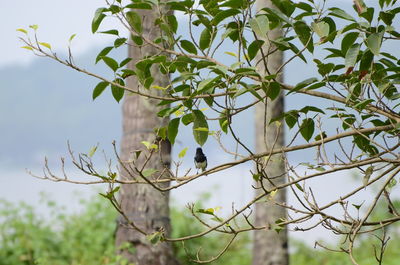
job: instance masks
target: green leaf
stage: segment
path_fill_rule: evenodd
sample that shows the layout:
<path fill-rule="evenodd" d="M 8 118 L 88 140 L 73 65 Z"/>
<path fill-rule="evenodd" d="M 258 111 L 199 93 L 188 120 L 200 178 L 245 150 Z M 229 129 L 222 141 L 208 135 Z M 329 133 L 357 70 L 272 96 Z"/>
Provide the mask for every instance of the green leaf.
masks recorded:
<path fill-rule="evenodd" d="M 304 46 L 306 46 L 307 50 L 312 53 L 314 49 L 312 35 L 311 36 L 311 31 L 309 27 L 305 22 L 301 21 L 298 21 L 294 23 L 294 29 L 298 37 Z"/>
<path fill-rule="evenodd" d="M 142 25 L 141 16 L 137 13 L 133 11 L 130 11 L 126 13 L 126 17 L 129 24 L 132 28 L 134 30 L 138 33 L 141 33 L 142 31 Z"/>
<path fill-rule="evenodd" d="M 286 113 L 285 113 L 284 117 L 285 121 L 289 128 L 293 128 L 296 124 L 298 120 L 299 116 L 298 112 L 293 110 Z"/>
<path fill-rule="evenodd" d="M 94 100 L 104 91 L 109 84 L 108 82 L 102 81 L 100 82 L 99 82 L 96 86 L 93 91 L 92 98 Z"/>
<path fill-rule="evenodd" d="M 120 62 L 119 67 L 122 67 L 129 63 L 132 59 L 133 58 L 128 58 L 130 57 L 127 58 Z"/>
<path fill-rule="evenodd" d="M 268 82 L 267 88 L 265 90 L 266 95 L 272 100 L 276 99 L 279 95 L 281 90 L 281 87 L 279 83 L 277 82 L 270 82 L 269 84 Z M 263 83 L 263 89 L 265 85 Z"/>
<path fill-rule="evenodd" d="M 167 136 L 169 140 L 172 145 L 175 143 L 175 139 L 178 133 L 179 124 L 180 122 L 180 118 L 176 118 L 174 119 L 173 119 L 169 122 L 168 127 Z"/>
<path fill-rule="evenodd" d="M 370 50 L 366 50 L 368 51 L 365 51 L 362 57 L 360 62 L 360 66 L 359 70 L 362 71 L 367 71 L 371 68 L 374 56 L 372 52 Z"/>
<path fill-rule="evenodd" d="M 196 130 L 199 128 L 207 128 L 208 130 L 208 124 L 206 120 L 205 115 L 199 110 L 193 110 L 193 119 L 194 117 L 193 126 L 193 134 L 196 141 L 202 147 L 207 140 L 208 136 L 208 131 Z"/>
<path fill-rule="evenodd" d="M 339 8 L 334 7 L 329 9 L 331 11 L 329 15 L 332 16 L 338 17 L 343 19 L 355 22 L 356 20 L 351 16 L 343 10 Z"/>
<path fill-rule="evenodd" d="M 186 126 L 194 121 L 194 115 L 191 113 L 187 114 L 186 113 L 183 117 L 182 115 L 182 123 Z"/>
<path fill-rule="evenodd" d="M 325 114 L 325 112 L 319 108 L 318 108 L 314 106 L 306 106 L 304 107 L 300 110 L 298 111 L 306 114 L 310 111 L 315 112 L 316 112 L 320 113 Z"/>
<path fill-rule="evenodd" d="M 267 16 L 265 15 L 260 15 L 253 18 L 249 21 L 249 23 L 251 28 L 257 36 L 258 38 L 262 38 L 265 39 L 269 30 L 269 21 Z"/>
<path fill-rule="evenodd" d="M 115 100 L 118 102 L 123 98 L 124 94 L 124 88 L 115 85 L 111 85 L 111 88 L 112 94 Z M 114 82 L 122 86 L 124 86 L 125 85 L 123 80 L 119 78 L 114 81 Z"/>
<path fill-rule="evenodd" d="M 106 56 L 114 47 L 112 46 L 108 46 L 110 47 L 106 47 L 100 51 L 100 52 L 97 56 L 95 62 L 96 63 L 101 60 L 103 56 Z"/>
<path fill-rule="evenodd" d="M 341 44 L 341 50 L 343 55 L 345 55 L 350 47 L 353 45 L 359 36 L 359 32 L 351 32 L 347 34 L 343 37 Z"/>
<path fill-rule="evenodd" d="M 347 71 L 350 67 L 354 67 L 354 66 L 356 63 L 360 48 L 360 44 L 358 44 L 356 43 L 351 46 L 347 52 L 345 58 L 345 68 Z"/>
<path fill-rule="evenodd" d="M 311 118 L 308 118 L 304 119 L 300 127 L 300 132 L 303 137 L 307 142 L 311 139 L 314 132 L 314 128 L 315 126 L 314 122 Z"/>
<path fill-rule="evenodd" d="M 132 39 L 134 43 L 140 46 L 143 45 L 143 41 L 142 37 L 138 36 L 131 35 L 131 39 Z"/>
<path fill-rule="evenodd" d="M 374 33 L 369 35 L 366 41 L 366 44 L 367 46 L 374 55 L 378 56 L 380 53 L 380 49 L 382 42 L 382 33 Z"/>
<path fill-rule="evenodd" d="M 180 104 L 171 108 L 166 108 L 158 112 L 157 115 L 159 117 L 164 117 L 168 116 L 178 110 L 182 107 L 182 104 Z"/>
<path fill-rule="evenodd" d="M 197 212 L 200 213 L 211 215 L 215 216 L 214 215 L 214 213 L 215 209 L 213 208 L 210 208 L 206 209 L 198 209 Z"/>
<path fill-rule="evenodd" d="M 222 131 L 226 134 L 228 133 L 228 127 L 229 121 L 227 116 L 229 116 L 229 110 L 224 110 L 221 114 L 220 116 L 219 123 Z"/>
<path fill-rule="evenodd" d="M 254 40 L 248 47 L 247 52 L 248 50 L 248 54 L 249 60 L 252 60 L 257 54 L 260 49 L 264 43 L 264 41 L 260 40 Z"/>
<path fill-rule="evenodd" d="M 92 29 L 92 33 L 95 33 L 98 29 L 102 21 L 106 16 L 106 15 L 102 13 L 108 9 L 105 8 L 98 8 L 95 12 L 94 18 L 93 18 L 91 27 Z"/>
<path fill-rule="evenodd" d="M 183 158 L 185 156 L 188 149 L 187 147 L 183 149 L 179 152 L 178 157 L 179 158 Z"/>
<path fill-rule="evenodd" d="M 367 99 L 365 100 L 364 100 L 360 102 L 353 106 L 353 108 L 358 110 L 361 111 L 369 104 L 375 101 L 376 100 L 371 99 Z"/>
<path fill-rule="evenodd" d="M 159 242 L 163 240 L 163 236 L 162 232 L 158 231 L 159 232 L 155 232 L 147 236 L 147 238 L 151 243 L 151 244 L 155 245 Z"/>
<path fill-rule="evenodd" d="M 226 0 L 228 1 L 223 1 L 220 5 L 220 7 L 224 7 L 237 8 L 241 8 L 245 6 L 246 4 L 247 3 L 242 0 Z"/>
<path fill-rule="evenodd" d="M 323 21 L 322 21 L 315 23 L 316 22 L 311 23 L 311 26 L 313 30 L 321 39 L 324 38 L 329 35 L 329 24 Z"/>
<path fill-rule="evenodd" d="M 208 89 L 208 85 L 216 78 L 207 78 L 209 79 L 205 79 L 201 81 L 198 85 L 197 89 L 197 93 L 200 93 L 207 89 Z"/>
<path fill-rule="evenodd" d="M 291 90 L 286 94 L 288 95 L 295 92 L 299 91 L 299 90 L 308 86 L 311 84 L 312 84 L 318 81 L 318 79 L 314 77 L 310 78 L 308 78 L 300 82 Z"/>
<path fill-rule="evenodd" d="M 118 36 L 119 34 L 118 30 L 112 29 L 113 30 L 102 31 L 97 33 L 107 34 L 114 35 Z"/>
<path fill-rule="evenodd" d="M 379 13 L 379 17 L 385 24 L 390 25 L 392 24 L 393 20 L 393 19 L 395 16 L 396 15 L 389 11 L 383 12 L 385 11 L 382 11 Z"/>
<path fill-rule="evenodd" d="M 257 173 L 256 173 L 252 175 L 254 181 L 259 181 L 261 177 L 261 174 Z"/>
<path fill-rule="evenodd" d="M 114 42 L 114 47 L 117 48 L 126 43 L 127 42 L 127 38 L 117 38 Z"/>
<path fill-rule="evenodd" d="M 211 42 L 211 33 L 209 29 L 207 28 L 205 28 L 202 32 L 200 36 L 199 46 L 201 50 L 205 50 L 206 49 L 210 46 Z"/>
<path fill-rule="evenodd" d="M 187 40 L 181 40 L 180 43 L 182 48 L 188 52 L 193 54 L 197 54 L 197 50 L 194 44 L 191 42 Z"/>
<path fill-rule="evenodd" d="M 148 3 L 133 3 L 128 5 L 127 4 L 126 8 L 135 9 L 141 9 L 150 10 L 152 9 L 152 5 Z"/>
<path fill-rule="evenodd" d="M 149 169 L 146 169 L 142 171 L 142 175 L 147 178 L 148 177 L 152 175 L 158 171 L 158 170 L 151 168 L 147 168 Z"/>
<path fill-rule="evenodd" d="M 160 128 L 156 128 L 155 131 L 158 137 L 161 137 L 164 141 L 167 137 L 167 128 L 165 127 L 158 127 Z"/>
<path fill-rule="evenodd" d="M 294 3 L 290 0 L 272 0 L 272 3 L 283 13 L 287 16 L 290 17 L 294 11 L 296 7 Z"/>
<path fill-rule="evenodd" d="M 106 63 L 106 65 L 110 67 L 114 72 L 119 68 L 119 66 L 118 62 L 113 59 L 113 58 L 105 56 L 102 56 L 101 59 L 102 60 Z"/>
<path fill-rule="evenodd" d="M 217 25 L 222 21 L 227 18 L 238 14 L 240 13 L 240 11 L 236 9 L 226 9 L 221 11 L 216 14 L 212 21 L 212 24 L 216 26 Z"/>

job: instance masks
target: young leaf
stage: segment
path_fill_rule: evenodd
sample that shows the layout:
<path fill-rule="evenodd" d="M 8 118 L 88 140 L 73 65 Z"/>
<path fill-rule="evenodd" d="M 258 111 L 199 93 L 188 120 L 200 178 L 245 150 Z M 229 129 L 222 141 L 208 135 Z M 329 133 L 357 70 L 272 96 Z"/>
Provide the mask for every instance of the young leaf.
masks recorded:
<path fill-rule="evenodd" d="M 51 45 L 49 43 L 43 42 L 39 42 L 40 45 L 45 47 L 51 50 Z"/>
<path fill-rule="evenodd" d="M 70 42 L 75 38 L 76 34 L 72 34 L 69 39 L 69 43 Z"/>
<path fill-rule="evenodd" d="M 88 155 L 90 158 L 93 157 L 93 156 L 95 153 L 98 147 L 98 145 L 94 146 L 89 150 Z"/>
<path fill-rule="evenodd" d="M 374 171 L 374 167 L 373 166 L 369 166 L 365 171 L 365 173 L 363 179 L 363 185 L 366 186 L 368 184 L 370 177 Z"/>
<path fill-rule="evenodd" d="M 175 141 L 175 139 L 178 133 L 178 129 L 180 121 L 180 118 L 174 118 L 176 119 L 173 119 L 169 122 L 168 127 L 167 136 L 171 144 L 173 145 Z"/>
<path fill-rule="evenodd" d="M 178 157 L 179 158 L 183 158 L 185 156 L 188 149 L 187 147 L 183 149 L 179 152 Z"/>
<path fill-rule="evenodd" d="M 26 34 L 28 33 L 27 30 L 21 28 L 17 28 L 19 29 L 17 29 L 15 30 L 23 33 Z"/>

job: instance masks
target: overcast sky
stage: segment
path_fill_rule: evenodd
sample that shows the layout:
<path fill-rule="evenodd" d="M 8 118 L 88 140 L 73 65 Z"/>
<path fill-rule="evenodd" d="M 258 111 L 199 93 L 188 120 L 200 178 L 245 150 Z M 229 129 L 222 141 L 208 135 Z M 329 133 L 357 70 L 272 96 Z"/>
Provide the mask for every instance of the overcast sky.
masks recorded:
<path fill-rule="evenodd" d="M 0 45 L 1 49 L 0 67 L 12 63 L 25 64 L 36 58 L 28 51 L 19 48 L 23 45 L 17 37 L 21 35 L 15 30 L 18 28 L 28 28 L 29 25 L 35 24 L 39 25 L 38 34 L 41 40 L 50 43 L 58 50 L 65 50 L 69 37 L 73 34 L 77 34 L 72 47 L 77 54 L 81 54 L 94 46 L 100 46 L 111 39 L 107 36 L 93 35 L 91 32 L 91 20 L 96 9 L 104 4 L 104 1 L 98 0 L 83 1 L 75 0 L 38 0 L 34 1 L 22 0 L 17 1 L 2 1 L 2 16 L 0 16 L 1 41 Z M 116 21 L 111 21 L 105 20 L 104 26 L 114 26 L 119 29 L 121 29 Z"/>

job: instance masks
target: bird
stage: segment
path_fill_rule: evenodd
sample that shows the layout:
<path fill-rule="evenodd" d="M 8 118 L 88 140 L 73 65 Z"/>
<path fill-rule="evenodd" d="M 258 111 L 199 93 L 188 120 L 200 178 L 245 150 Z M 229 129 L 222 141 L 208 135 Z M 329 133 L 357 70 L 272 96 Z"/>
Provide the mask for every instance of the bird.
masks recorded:
<path fill-rule="evenodd" d="M 201 169 L 203 173 L 206 169 L 207 165 L 207 158 L 204 154 L 202 148 L 198 147 L 196 150 L 196 154 L 194 158 L 195 167 L 198 169 Z"/>

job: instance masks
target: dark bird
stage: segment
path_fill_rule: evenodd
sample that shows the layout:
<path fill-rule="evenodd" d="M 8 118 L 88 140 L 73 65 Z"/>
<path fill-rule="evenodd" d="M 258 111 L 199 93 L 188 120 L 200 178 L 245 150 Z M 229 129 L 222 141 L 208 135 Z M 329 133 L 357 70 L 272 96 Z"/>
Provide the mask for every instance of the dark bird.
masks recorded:
<path fill-rule="evenodd" d="M 207 158 L 204 154 L 202 150 L 202 148 L 198 147 L 196 150 L 196 154 L 194 158 L 194 162 L 197 169 L 201 169 L 203 173 L 206 169 L 207 165 Z"/>

